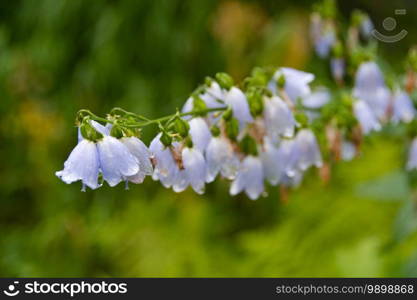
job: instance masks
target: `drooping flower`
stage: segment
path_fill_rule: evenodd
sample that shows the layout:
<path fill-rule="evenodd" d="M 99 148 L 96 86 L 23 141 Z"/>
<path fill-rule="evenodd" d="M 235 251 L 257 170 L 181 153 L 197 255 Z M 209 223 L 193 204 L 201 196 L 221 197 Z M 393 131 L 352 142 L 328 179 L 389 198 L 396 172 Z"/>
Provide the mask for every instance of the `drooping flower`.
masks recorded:
<path fill-rule="evenodd" d="M 406 169 L 409 171 L 415 169 L 417 169 L 417 138 L 414 138 L 411 143 L 409 152 L 408 156 L 408 160 L 406 165 Z"/>
<path fill-rule="evenodd" d="M 203 153 L 207 147 L 207 146 L 210 141 L 211 137 L 211 133 L 209 128 L 205 120 L 201 117 L 197 117 L 190 120 L 189 123 L 190 128 L 189 131 L 194 147 Z"/>
<path fill-rule="evenodd" d="M 396 91 L 393 98 L 393 109 L 392 120 L 395 124 L 401 121 L 407 123 L 411 122 L 414 118 L 416 114 L 416 111 L 412 102 L 412 101 L 407 93 L 403 91 Z"/>
<path fill-rule="evenodd" d="M 211 138 L 205 153 L 206 156 L 207 170 L 206 182 L 213 182 L 220 171 L 222 176 L 230 180 L 234 179 L 238 170 L 240 162 L 235 153 L 232 145 L 229 140 L 221 136 Z"/>
<path fill-rule="evenodd" d="M 340 81 L 342 80 L 345 74 L 345 60 L 342 58 L 332 58 L 330 62 L 330 67 L 332 75 L 335 80 Z"/>
<path fill-rule="evenodd" d="M 99 156 L 100 168 L 104 180 L 112 187 L 116 185 L 120 182 L 128 179 L 128 177 L 136 175 L 139 171 L 139 163 L 135 156 L 133 156 L 127 147 L 120 141 L 114 137 L 104 135 L 102 139 L 97 142 L 97 148 Z"/>
<path fill-rule="evenodd" d="M 369 107 L 367 103 L 361 100 L 358 100 L 353 104 L 354 114 L 360 125 L 363 133 L 366 135 L 373 131 L 373 130 L 378 131 L 382 128 L 378 120 L 374 114 Z"/>
<path fill-rule="evenodd" d="M 302 102 L 304 107 L 315 109 L 319 108 L 328 103 L 330 99 L 330 94 L 328 90 L 324 88 L 319 88 L 304 98 Z"/>
<path fill-rule="evenodd" d="M 362 20 L 360 24 L 360 32 L 363 37 L 367 39 L 369 39 L 371 36 L 373 29 L 374 31 L 374 26 L 369 16 L 363 16 Z"/>
<path fill-rule="evenodd" d="M 288 137 L 292 137 L 294 133 L 294 129 L 296 124 L 293 114 L 291 110 L 286 103 L 277 96 L 274 96 L 270 98 L 265 97 L 263 114 L 264 116 L 265 126 L 267 134 L 273 141 L 277 141 L 280 136 Z"/>
<path fill-rule="evenodd" d="M 133 156 L 137 159 L 139 167 L 139 171 L 135 175 L 127 177 L 127 180 L 137 184 L 143 182 L 145 177 L 153 174 L 153 169 L 152 164 L 150 158 L 150 151 L 143 142 L 139 139 L 135 137 L 124 137 L 119 140 L 127 147 L 127 148 Z"/>
<path fill-rule="evenodd" d="M 283 164 L 284 162 L 284 174 L 288 176 L 288 177 L 292 177 L 296 176 L 296 174 L 300 172 L 298 165 L 299 160 L 300 156 L 300 152 L 296 142 L 295 139 L 284 139 L 280 142 L 279 149 L 280 153 L 281 153 Z"/>
<path fill-rule="evenodd" d="M 310 94 L 311 90 L 309 84 L 315 79 L 313 74 L 286 67 L 282 67 L 277 70 L 274 75 L 272 80 L 269 82 L 268 87 L 272 92 L 276 94 L 277 92 L 276 82 L 280 76 L 285 76 L 285 85 L 284 87 L 285 91 L 291 100 L 295 103 L 298 98 L 302 98 Z"/>
<path fill-rule="evenodd" d="M 315 136 L 313 132 L 309 129 L 301 129 L 296 136 L 296 142 L 297 148 L 299 152 L 299 156 L 298 167 L 303 171 L 307 170 L 311 166 L 321 167 L 323 163 L 320 150 Z"/>
<path fill-rule="evenodd" d="M 377 64 L 373 62 L 366 62 L 361 64 L 356 74 L 355 81 L 355 86 L 353 91 L 353 95 L 357 98 L 366 102 L 371 110 L 374 112 L 378 119 L 382 119 L 385 117 L 390 100 L 391 94 L 389 90 L 386 86 L 384 80 L 383 75 Z"/>
<path fill-rule="evenodd" d="M 235 179 L 232 183 L 230 189 L 230 193 L 232 196 L 244 191 L 250 199 L 255 200 L 263 193 L 264 189 L 264 178 L 262 162 L 260 158 L 252 155 L 248 155 L 250 156 L 245 157 L 240 166 L 237 175 Z"/>
<path fill-rule="evenodd" d="M 225 95 L 226 93 L 220 86 L 216 81 L 212 81 L 210 86 L 206 88 L 206 89 L 203 93 L 199 94 L 199 97 L 203 100 L 207 107 L 208 108 L 218 108 L 223 107 L 225 106 L 224 101 Z M 182 109 L 183 114 L 184 113 L 190 112 L 193 110 L 194 106 L 194 99 L 191 95 L 186 101 Z"/>
<path fill-rule="evenodd" d="M 151 154 L 151 157 L 154 161 L 154 171 L 152 176 L 154 180 L 159 180 L 167 189 L 177 182 L 178 177 L 179 169 L 178 165 L 173 156 L 170 148 L 164 146 L 160 139 L 163 133 L 159 133 L 152 141 L 149 147 L 149 150 Z"/>
<path fill-rule="evenodd" d="M 313 14 L 311 20 L 311 35 L 317 55 L 322 58 L 326 58 L 329 54 L 331 48 L 336 41 L 336 36 L 332 24 L 327 22 L 318 14 Z"/>
<path fill-rule="evenodd" d="M 179 192 L 183 191 L 188 185 L 192 185 L 191 186 L 197 194 L 202 194 L 204 193 L 206 174 L 206 163 L 203 154 L 198 150 L 194 148 L 184 147 L 182 151 L 182 157 L 183 169 L 180 171 L 179 176 L 180 177 L 177 182 L 173 187 L 174 191 Z"/>
<path fill-rule="evenodd" d="M 244 93 L 237 87 L 233 87 L 226 93 L 224 102 L 231 107 L 233 112 L 233 116 L 238 120 L 241 126 L 245 125 L 245 124 L 253 121 L 253 117 L 251 116 L 250 111 L 249 105 L 246 97 Z"/>
<path fill-rule="evenodd" d="M 99 171 L 99 158 L 96 145 L 94 142 L 85 139 L 81 139 L 80 141 L 70 154 L 67 160 L 65 161 L 63 170 L 56 172 L 56 176 L 57 176 L 66 183 L 69 184 L 79 180 L 81 180 L 83 185 L 83 190 L 85 190 L 85 185 L 92 189 L 95 189 L 99 187 L 98 179 Z"/>
<path fill-rule="evenodd" d="M 280 181 L 284 175 L 285 167 L 285 162 L 282 153 L 279 148 L 275 146 L 273 142 L 267 137 L 264 138 L 263 151 L 261 152 L 261 156 L 265 178 L 273 185 L 277 185 Z"/>

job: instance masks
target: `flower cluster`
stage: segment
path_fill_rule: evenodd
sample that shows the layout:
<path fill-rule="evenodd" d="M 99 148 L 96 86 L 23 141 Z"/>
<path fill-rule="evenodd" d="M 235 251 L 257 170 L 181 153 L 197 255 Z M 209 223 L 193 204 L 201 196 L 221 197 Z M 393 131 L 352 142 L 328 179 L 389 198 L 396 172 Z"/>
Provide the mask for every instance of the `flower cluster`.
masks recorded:
<path fill-rule="evenodd" d="M 372 46 L 368 47 L 372 23 L 365 13 L 355 12 L 345 40 L 341 40 L 337 26 L 334 2 L 327 0 L 312 16 L 311 32 L 315 49 L 320 59 L 329 59 L 330 72 L 335 84 L 324 87 L 316 84 L 314 74 L 285 67 L 274 69 L 255 68 L 249 77 L 237 86 L 229 75 L 221 72 L 208 79 L 191 94 L 181 110 L 172 115 L 154 120 L 116 107 L 104 118 L 82 109 L 77 115 L 78 143 L 65 162 L 63 170 L 55 173 L 66 183 L 81 181 L 84 191 L 86 186 L 92 189 L 98 188 L 106 181 L 111 187 L 123 182 L 142 183 L 147 175 L 158 181 L 165 187 L 180 193 L 189 187 L 199 194 L 204 193 L 206 183 L 212 182 L 219 176 L 230 181 L 230 195 L 236 195 L 243 192 L 251 199 L 256 199 L 265 193 L 265 185 L 288 187 L 299 185 L 308 169 L 318 167 L 323 180 L 330 176 L 330 163 L 340 160 L 350 160 L 360 154 L 360 146 L 363 138 L 373 132 L 381 130 L 385 124 L 402 124 L 408 127 L 411 136 L 417 136 L 416 110 L 411 95 L 417 86 L 417 50 L 410 51 L 406 75 L 393 83 L 387 80 L 376 61 Z M 140 140 L 140 130 L 147 125 L 157 125 L 159 130 L 148 147 Z M 417 138 L 413 139 L 406 169 L 417 169 Z"/>

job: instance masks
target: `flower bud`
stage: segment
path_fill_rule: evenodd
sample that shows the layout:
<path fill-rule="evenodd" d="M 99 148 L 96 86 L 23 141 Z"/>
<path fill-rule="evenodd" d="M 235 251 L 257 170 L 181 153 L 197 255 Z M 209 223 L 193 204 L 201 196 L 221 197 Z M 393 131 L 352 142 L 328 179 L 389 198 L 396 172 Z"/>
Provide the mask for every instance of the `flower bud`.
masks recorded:
<path fill-rule="evenodd" d="M 174 129 L 176 133 L 177 133 L 183 138 L 187 137 L 189 132 L 190 127 L 187 121 L 184 120 L 179 117 L 176 117 L 173 124 L 174 124 Z"/>
<path fill-rule="evenodd" d="M 172 143 L 172 138 L 167 132 L 163 132 L 161 136 L 160 141 L 162 142 L 165 147 L 169 147 Z"/>
<path fill-rule="evenodd" d="M 239 144 L 241 149 L 244 153 L 248 155 L 252 155 L 256 156 L 258 153 L 256 141 L 251 137 L 248 135 L 246 135 Z"/>
<path fill-rule="evenodd" d="M 259 89 L 252 87 L 253 88 L 249 88 L 248 92 L 246 93 L 249 104 L 251 114 L 255 117 L 261 115 L 263 111 L 264 106 L 263 103 L 263 98 L 262 91 Z"/>
<path fill-rule="evenodd" d="M 231 76 L 226 73 L 217 73 L 215 76 L 217 81 L 221 87 L 227 90 L 229 90 L 234 84 L 234 82 Z"/>
<path fill-rule="evenodd" d="M 235 141 L 239 133 L 239 123 L 236 118 L 232 118 L 226 122 L 226 133 L 229 138 L 234 141 Z"/>

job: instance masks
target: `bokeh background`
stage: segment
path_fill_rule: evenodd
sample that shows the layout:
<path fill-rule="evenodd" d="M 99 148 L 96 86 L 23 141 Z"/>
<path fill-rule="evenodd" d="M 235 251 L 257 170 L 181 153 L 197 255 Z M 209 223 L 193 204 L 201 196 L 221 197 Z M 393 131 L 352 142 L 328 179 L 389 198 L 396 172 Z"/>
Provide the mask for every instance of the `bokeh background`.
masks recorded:
<path fill-rule="evenodd" d="M 368 140 L 359 159 L 350 163 L 340 163 L 333 171 L 331 181 L 325 186 L 312 169 L 301 187 L 291 192 L 286 200 L 280 199 L 278 189 L 269 187 L 269 196 L 254 202 L 242 195 L 233 198 L 228 195 L 228 183 L 221 181 L 208 185 L 206 194 L 200 197 L 190 190 L 177 194 L 148 179 L 141 185 L 124 190 L 124 185 L 82 193 L 80 184 L 64 185 L 53 173 L 61 169 L 67 156 L 76 143 L 75 113 L 83 107 L 103 115 L 116 105 L 152 118 L 169 114 L 182 105 L 191 91 L 208 76 L 224 70 L 240 80 L 255 66 L 289 66 L 310 70 L 318 69 L 308 37 L 309 10 L 314 1 L 228 1 L 141 0 L 135 1 L 19 0 L 0 1 L 0 276 L 124 276 L 141 277 L 194 276 L 204 277 L 247 276 L 417 276 L 417 218 L 415 197 L 407 176 L 402 170 L 406 150 L 400 137 L 386 138 L 389 133 L 385 132 Z M 369 13 L 377 29 L 381 28 L 381 21 L 397 8 L 407 8 L 407 15 L 398 17 L 398 29 L 404 28 L 410 32 L 405 39 L 395 44 L 379 46 L 389 62 L 399 67 L 408 47 L 417 42 L 417 8 L 413 1 L 375 1 L 340 1 L 343 17 L 347 18 L 354 8 L 362 8 Z M 143 138 L 147 143 L 155 133 L 155 128 L 145 129 Z"/>

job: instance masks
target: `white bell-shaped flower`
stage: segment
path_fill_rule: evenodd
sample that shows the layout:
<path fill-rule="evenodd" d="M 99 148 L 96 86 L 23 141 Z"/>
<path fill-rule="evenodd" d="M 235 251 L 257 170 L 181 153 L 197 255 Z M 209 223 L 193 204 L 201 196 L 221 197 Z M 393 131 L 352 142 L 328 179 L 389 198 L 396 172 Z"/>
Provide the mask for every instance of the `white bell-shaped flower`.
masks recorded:
<path fill-rule="evenodd" d="M 263 193 L 264 189 L 264 175 L 262 163 L 260 157 L 250 155 L 245 157 L 240 166 L 239 170 L 235 179 L 232 183 L 230 189 L 230 195 L 236 195 L 243 191 L 245 191 L 246 194 L 250 199 L 255 200 Z"/>
<path fill-rule="evenodd" d="M 404 91 L 396 91 L 393 98 L 393 108 L 392 121 L 395 123 L 402 122 L 408 123 L 410 122 L 414 119 L 416 112 L 412 101 L 408 94 Z"/>
<path fill-rule="evenodd" d="M 267 134 L 273 141 L 277 141 L 280 136 L 288 137 L 292 137 L 294 133 L 294 129 L 296 124 L 293 114 L 291 110 L 286 103 L 277 96 L 274 96 L 270 98 L 265 97 L 264 104 L 264 109 L 263 114 L 265 123 L 265 127 Z"/>
<path fill-rule="evenodd" d="M 150 151 L 142 141 L 136 137 L 124 137 L 119 140 L 128 148 L 128 149 L 133 156 L 137 159 L 139 167 L 139 171 L 135 175 L 127 177 L 127 180 L 137 184 L 143 182 L 145 177 L 153 174 L 153 169 L 152 164 L 150 158 Z"/>
<path fill-rule="evenodd" d="M 299 156 L 298 167 L 303 171 L 307 170 L 311 166 L 321 167 L 323 163 L 321 153 L 315 136 L 313 132 L 309 129 L 302 129 L 297 133 L 296 138 L 296 144 L 299 152 Z"/>
<path fill-rule="evenodd" d="M 263 151 L 261 152 L 261 156 L 265 178 L 273 185 L 277 185 L 280 181 L 284 173 L 285 169 L 285 164 L 284 157 L 281 150 L 277 147 L 274 144 L 268 137 L 264 137 Z"/>
<path fill-rule="evenodd" d="M 411 143 L 406 166 L 406 169 L 410 171 L 410 170 L 417 169 L 417 138 L 414 138 Z"/>
<path fill-rule="evenodd" d="M 207 146 L 210 141 L 211 137 L 211 133 L 209 128 L 205 120 L 201 117 L 197 117 L 190 120 L 189 123 L 190 128 L 189 131 L 194 147 L 203 153 L 207 147 Z"/>
<path fill-rule="evenodd" d="M 63 181 L 68 184 L 81 180 L 83 185 L 83 190 L 85 190 L 85 185 L 92 189 L 95 189 L 99 187 L 98 179 L 99 171 L 99 158 L 96 145 L 94 142 L 84 139 L 82 139 L 82 136 L 80 141 L 70 154 L 67 160 L 65 161 L 63 170 L 56 172 L 56 176 L 57 176 Z M 79 138 L 81 136 L 79 133 Z"/>
<path fill-rule="evenodd" d="M 235 153 L 232 145 L 229 140 L 221 136 L 211 138 L 205 153 L 206 156 L 207 170 L 206 182 L 213 182 L 220 171 L 222 176 L 230 180 L 234 179 L 238 170 L 240 162 Z"/>
<path fill-rule="evenodd" d="M 249 122 L 253 122 L 253 117 L 251 116 L 250 111 L 249 105 L 246 97 L 244 93 L 237 87 L 233 87 L 226 93 L 224 102 L 231 107 L 233 112 L 233 116 L 237 119 L 242 126 Z"/>
<path fill-rule="evenodd" d="M 366 135 L 368 134 L 372 131 L 378 131 L 382 128 L 377 118 L 373 112 L 372 112 L 367 103 L 361 100 L 358 101 L 356 101 L 353 105 L 354 114 L 360 125 L 363 133 Z"/>
<path fill-rule="evenodd" d="M 205 189 L 206 169 L 206 163 L 203 155 L 199 150 L 194 148 L 184 147 L 182 151 L 182 158 L 183 168 L 180 172 L 176 183 L 173 187 L 174 191 L 179 192 L 183 191 L 190 184 L 194 191 L 199 194 L 203 194 Z"/>

